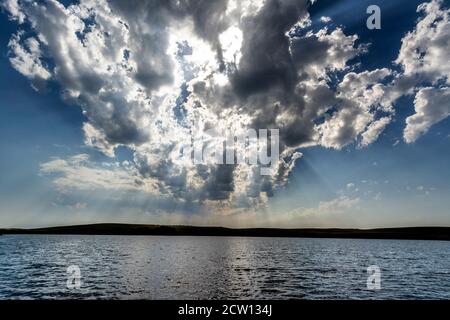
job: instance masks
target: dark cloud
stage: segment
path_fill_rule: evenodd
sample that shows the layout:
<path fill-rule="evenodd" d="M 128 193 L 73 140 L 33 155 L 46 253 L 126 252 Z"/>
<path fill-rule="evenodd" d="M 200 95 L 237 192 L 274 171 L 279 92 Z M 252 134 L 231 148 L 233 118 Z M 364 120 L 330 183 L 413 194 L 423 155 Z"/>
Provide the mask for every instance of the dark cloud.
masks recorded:
<path fill-rule="evenodd" d="M 157 191 L 189 203 L 200 203 L 209 200 L 229 201 L 244 205 L 272 195 L 277 188 L 284 185 L 300 154 L 298 149 L 312 146 L 320 146 L 340 149 L 352 142 L 364 147 L 374 141 L 395 114 L 392 104 L 400 95 L 401 87 L 411 93 L 416 83 L 415 77 L 410 70 L 417 60 L 406 42 L 397 62 L 404 67 L 402 78 L 388 68 L 357 72 L 352 60 L 366 51 L 368 47 L 356 45 L 357 35 L 347 35 L 341 27 L 330 29 L 326 26 L 316 31 L 311 30 L 308 11 L 310 1 L 288 0 L 211 0 L 127 1 L 89 2 L 85 1 L 69 6 L 50 0 L 43 3 L 21 3 L 18 7 L 10 0 L 4 6 L 17 21 L 33 36 L 27 38 L 19 31 L 9 44 L 11 64 L 20 72 L 34 82 L 56 81 L 61 86 L 65 98 L 80 104 L 86 119 L 84 130 L 87 145 L 95 147 L 113 158 L 115 147 L 124 146 L 133 151 L 136 187 L 145 189 L 151 184 Z M 279 129 L 280 143 L 280 158 L 271 176 L 260 176 L 259 165 L 244 165 L 192 164 L 179 157 L 181 146 L 210 129 L 244 132 L 248 129 Z M 439 29 L 433 27 L 435 37 L 431 41 L 419 27 L 410 37 L 422 40 L 411 48 L 420 47 L 422 42 L 438 48 L 442 59 L 445 49 Z M 434 63 L 424 64 L 421 78 L 429 81 L 436 76 L 445 77 Z M 426 91 L 420 97 L 437 99 L 445 94 Z M 423 9 L 430 15 L 438 9 L 437 1 Z M 436 21 L 443 24 L 448 15 L 436 14 Z M 418 107 L 434 105 L 418 101 Z M 414 126 L 417 120 L 412 119 L 408 124 Z"/>
<path fill-rule="evenodd" d="M 268 0 L 258 15 L 246 18 L 242 23 L 244 38 L 244 44 L 242 48 L 242 58 L 239 64 L 238 69 L 232 77 L 232 81 L 233 87 L 239 96 L 246 97 L 250 95 L 268 91 L 272 92 L 271 88 L 281 88 L 284 93 L 292 93 L 296 83 L 297 77 L 296 70 L 293 64 L 292 58 L 289 52 L 289 41 L 285 34 L 295 23 L 307 13 L 307 1 L 290 1 Z"/>

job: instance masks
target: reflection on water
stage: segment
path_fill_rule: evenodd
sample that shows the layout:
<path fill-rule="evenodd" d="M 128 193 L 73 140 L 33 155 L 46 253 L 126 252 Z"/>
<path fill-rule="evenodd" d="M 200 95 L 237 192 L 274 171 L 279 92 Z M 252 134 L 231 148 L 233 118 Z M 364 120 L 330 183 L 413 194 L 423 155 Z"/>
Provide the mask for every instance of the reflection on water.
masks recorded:
<path fill-rule="evenodd" d="M 399 299 L 450 298 L 450 257 L 449 242 L 432 241 L 379 240 L 218 237 L 122 236 L 6 236 L 0 236 L 0 299 L 72 298 L 99 299 L 277 299 L 295 298 L 316 299 L 373 299 L 392 298 Z M 367 266 L 376 264 L 381 268 L 381 291 L 367 291 Z M 66 271 L 69 265 L 78 265 L 81 270 L 81 290 L 71 290 L 66 287 L 67 276 Z"/>

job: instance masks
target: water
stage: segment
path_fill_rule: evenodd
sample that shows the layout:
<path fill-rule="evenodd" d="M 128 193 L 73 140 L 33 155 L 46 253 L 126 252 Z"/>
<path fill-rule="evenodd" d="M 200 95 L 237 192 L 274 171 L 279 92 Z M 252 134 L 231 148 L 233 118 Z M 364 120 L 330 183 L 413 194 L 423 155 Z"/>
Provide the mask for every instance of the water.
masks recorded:
<path fill-rule="evenodd" d="M 0 299 L 285 299 L 289 298 L 316 299 L 450 299 L 450 242 L 438 241 L 272 238 L 222 237 L 119 236 L 5 235 L 0 237 Z M 381 289 L 377 291 L 367 290 L 368 265 L 378 265 L 381 269 Z M 66 270 L 69 265 L 78 265 L 81 271 L 81 288 L 71 290 L 66 287 L 67 276 Z"/>

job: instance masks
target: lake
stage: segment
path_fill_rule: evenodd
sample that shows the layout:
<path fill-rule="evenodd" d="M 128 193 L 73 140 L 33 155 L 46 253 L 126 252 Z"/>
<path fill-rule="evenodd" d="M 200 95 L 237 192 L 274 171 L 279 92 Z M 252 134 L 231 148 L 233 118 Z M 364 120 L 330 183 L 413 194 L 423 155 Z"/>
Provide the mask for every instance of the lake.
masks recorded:
<path fill-rule="evenodd" d="M 2 235 L 0 239 L 0 299 L 450 299 L 450 242 L 440 241 L 337 239 L 167 236 L 12 235 Z M 373 265 L 380 267 L 380 290 L 367 289 L 367 268 Z M 80 288 L 67 288 L 68 266 L 75 266 L 80 272 Z"/>

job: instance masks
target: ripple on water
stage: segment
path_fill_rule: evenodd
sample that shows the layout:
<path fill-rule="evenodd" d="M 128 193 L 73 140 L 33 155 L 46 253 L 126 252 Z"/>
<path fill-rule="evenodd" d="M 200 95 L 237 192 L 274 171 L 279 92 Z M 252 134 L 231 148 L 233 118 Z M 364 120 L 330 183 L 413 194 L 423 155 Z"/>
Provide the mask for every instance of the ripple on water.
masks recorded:
<path fill-rule="evenodd" d="M 450 253 L 448 242 L 430 241 L 329 239 L 314 239 L 207 237 L 61 236 L 7 236 L 2 236 L 0 250 L 0 299 L 216 299 L 387 299 L 450 299 Z M 367 266 L 377 264 L 382 269 L 382 290 L 374 292 L 366 289 Z M 66 268 L 72 264 L 80 266 L 82 286 L 80 290 L 70 290 L 66 288 Z"/>

